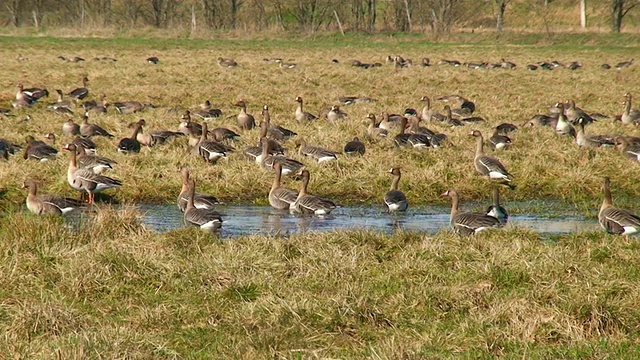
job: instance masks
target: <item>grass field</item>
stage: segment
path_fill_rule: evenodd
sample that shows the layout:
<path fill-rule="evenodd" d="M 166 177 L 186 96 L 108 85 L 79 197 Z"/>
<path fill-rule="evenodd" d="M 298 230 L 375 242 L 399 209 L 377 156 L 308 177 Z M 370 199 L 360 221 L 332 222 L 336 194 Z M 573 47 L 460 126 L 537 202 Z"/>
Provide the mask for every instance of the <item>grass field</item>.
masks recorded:
<path fill-rule="evenodd" d="M 191 228 L 159 234 L 140 226 L 135 210 L 115 210 L 100 204 L 92 225 L 73 230 L 61 219 L 31 216 L 22 209 L 27 192 L 20 187 L 27 176 L 42 180 L 41 191 L 76 196 L 65 180 L 69 156 L 62 150 L 58 160 L 46 163 L 26 161 L 19 155 L 0 162 L 0 207 L 5 211 L 0 219 L 0 284 L 1 352 L 12 357 L 41 358 L 335 358 L 414 359 L 451 357 L 564 358 L 637 358 L 640 315 L 638 242 L 599 233 L 559 236 L 544 241 L 535 233 L 515 227 L 464 240 L 444 230 L 432 236 L 401 232 L 391 236 L 366 232 L 338 232 L 298 235 L 286 239 L 251 236 L 223 242 Z M 157 105 L 138 114 L 120 115 L 113 111 L 90 119 L 116 134 L 115 140 L 97 139 L 100 154 L 119 161 L 110 175 L 124 181 L 120 189 L 106 191 L 122 203 L 172 203 L 180 190 L 179 166 L 188 164 L 199 180 L 199 189 L 230 203 L 266 204 L 272 175 L 244 159 L 240 150 L 257 142 L 257 130 L 244 132 L 231 157 L 213 166 L 187 154 L 183 140 L 127 157 L 116 152 L 117 139 L 129 135 L 128 123 L 144 117 L 150 129 L 176 129 L 180 115 L 169 108 L 194 109 L 207 98 L 224 111 L 225 118 L 211 121 L 208 127 L 235 126 L 235 102 L 243 98 L 257 119 L 263 103 L 269 105 L 273 122 L 302 134 L 309 142 L 339 151 L 352 136 L 360 136 L 368 147 L 364 158 L 340 157 L 337 168 L 297 157 L 291 140 L 285 144 L 293 157 L 303 160 L 312 174 L 312 191 L 347 205 L 379 204 L 392 179 L 384 172 L 394 165 L 403 167 L 401 187 L 411 204 L 446 203 L 438 194 L 449 188 L 457 188 L 465 199 L 490 199 L 490 183 L 476 174 L 472 165 L 474 140 L 466 135 L 472 127 L 449 128 L 434 124 L 422 124 L 449 135 L 452 146 L 422 151 L 394 148 L 391 139 L 376 140 L 366 137 L 366 113 L 398 113 L 409 107 L 420 109 L 419 97 L 458 94 L 475 101 L 478 115 L 488 120 L 477 128 L 487 135 L 498 123 L 509 122 L 519 125 L 556 102 L 573 98 L 580 107 L 610 115 L 622 113 L 623 94 L 637 88 L 640 75 L 636 64 L 621 71 L 600 69 L 601 64 L 628 60 L 637 54 L 638 43 L 629 42 L 629 37 L 575 35 L 554 39 L 534 36 L 512 43 L 467 35 L 465 42 L 429 43 L 417 37 L 361 37 L 278 40 L 248 40 L 1 38 L 0 107 L 9 107 L 18 83 L 70 91 L 88 75 L 91 100 L 106 93 L 108 101 L 136 100 Z M 513 134 L 513 148 L 497 154 L 514 176 L 517 189 L 503 193 L 505 202 L 535 198 L 560 199 L 588 216 L 595 216 L 601 199 L 601 177 L 611 176 L 615 203 L 634 210 L 640 189 L 637 166 L 613 149 L 585 150 L 547 128 L 525 128 Z M 15 117 L 3 118 L 1 136 L 20 143 L 27 134 L 59 133 L 64 118 L 45 108 L 52 96 L 30 109 L 13 111 Z M 308 112 L 336 103 L 340 95 L 370 96 L 377 102 L 342 107 L 350 115 L 345 122 L 300 124 L 294 120 L 295 96 L 303 96 Z M 383 59 L 395 53 L 419 62 L 421 58 L 498 62 L 502 57 L 519 65 L 515 70 L 477 70 L 439 66 L 396 70 Z M 582 61 L 581 70 L 526 71 L 525 64 L 544 60 Z M 587 127 L 587 132 L 638 135 L 637 129 L 606 120 Z M 262 58 L 279 57 L 298 63 L 296 69 L 284 70 Z M 348 66 L 351 59 L 385 64 L 381 67 L 366 70 Z M 215 61 L 219 56 L 236 58 L 239 68 L 220 68 Z M 57 56 L 83 56 L 87 62 L 70 63 L 58 61 Z M 90 61 L 94 56 L 113 56 L 118 62 Z M 161 58 L 157 66 L 144 62 L 151 55 Z M 287 179 L 286 186 L 297 187 L 298 183 Z M 437 111 L 445 104 L 433 101 Z"/>

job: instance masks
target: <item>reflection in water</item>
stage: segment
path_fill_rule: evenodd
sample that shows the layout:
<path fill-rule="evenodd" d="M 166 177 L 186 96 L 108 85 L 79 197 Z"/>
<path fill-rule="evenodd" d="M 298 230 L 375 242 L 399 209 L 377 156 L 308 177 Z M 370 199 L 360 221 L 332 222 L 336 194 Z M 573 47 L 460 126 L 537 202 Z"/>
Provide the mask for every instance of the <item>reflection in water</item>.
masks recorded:
<path fill-rule="evenodd" d="M 449 226 L 449 208 L 414 208 L 404 214 L 390 215 L 383 212 L 382 208 L 342 207 L 335 210 L 329 216 L 297 216 L 268 207 L 254 206 L 222 206 L 217 210 L 222 214 L 224 222 L 220 233 L 224 237 L 241 235 L 258 234 L 285 238 L 291 234 L 313 231 L 346 230 L 370 230 L 390 233 L 398 229 L 434 233 Z M 547 218 L 528 216 L 510 216 L 509 225 L 528 228 L 541 233 L 569 233 L 599 230 L 596 219 L 584 219 L 573 215 L 566 218 Z M 159 232 L 185 227 L 182 218 L 182 214 L 175 205 L 140 205 L 140 210 L 143 214 L 142 221 L 145 225 Z"/>

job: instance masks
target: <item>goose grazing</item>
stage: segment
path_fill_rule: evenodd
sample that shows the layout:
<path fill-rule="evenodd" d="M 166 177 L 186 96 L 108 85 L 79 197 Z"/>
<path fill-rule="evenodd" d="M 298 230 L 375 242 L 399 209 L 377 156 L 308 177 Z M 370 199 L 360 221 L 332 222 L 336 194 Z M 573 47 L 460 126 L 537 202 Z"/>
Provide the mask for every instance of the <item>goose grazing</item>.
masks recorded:
<path fill-rule="evenodd" d="M 245 102 L 241 100 L 235 103 L 234 106 L 240 107 L 240 111 L 237 117 L 238 126 L 244 130 L 249 130 L 253 129 L 256 125 L 254 116 L 246 112 L 246 107 L 247 107 Z"/>
<path fill-rule="evenodd" d="M 208 139 L 207 123 L 204 122 L 201 124 L 202 128 L 202 133 L 200 139 L 198 143 L 193 150 L 195 154 L 200 156 L 206 161 L 211 164 L 215 164 L 220 158 L 227 157 L 227 152 L 233 151 L 232 149 L 214 140 Z"/>
<path fill-rule="evenodd" d="M 408 202 L 405 195 L 402 191 L 398 190 L 398 186 L 401 176 L 401 172 L 400 168 L 392 168 L 387 172 L 393 176 L 393 180 L 390 189 L 384 196 L 383 200 L 389 214 L 396 211 L 403 212 L 407 210 L 408 206 Z"/>
<path fill-rule="evenodd" d="M 117 147 L 117 151 L 121 153 L 127 154 L 132 153 L 139 153 L 141 148 L 141 143 L 137 139 L 138 135 L 142 130 L 144 124 L 144 120 L 135 123 L 135 124 L 131 137 L 122 138 L 119 142 Z"/>
<path fill-rule="evenodd" d="M 181 212 L 185 212 L 187 206 L 189 190 L 190 171 L 188 167 L 184 166 L 180 170 L 182 177 L 182 186 L 181 191 L 177 199 L 177 204 Z M 215 196 L 209 195 L 199 193 L 195 191 L 194 196 L 194 201 L 193 203 L 195 208 L 200 209 L 212 210 L 215 205 L 221 204 Z"/>
<path fill-rule="evenodd" d="M 214 109 L 208 99 L 204 103 L 200 104 L 200 109 L 192 111 L 191 115 L 198 117 L 204 120 L 208 120 L 222 116 L 223 112 L 219 109 Z"/>
<path fill-rule="evenodd" d="M 217 212 L 209 209 L 199 208 L 195 207 L 195 193 L 196 182 L 192 178 L 189 182 L 188 198 L 183 217 L 185 224 L 196 226 L 203 230 L 212 232 L 220 229 L 223 222 L 221 215 Z"/>
<path fill-rule="evenodd" d="M 273 168 L 275 174 L 273 183 L 268 196 L 269 202 L 272 207 L 279 210 L 289 210 L 296 200 L 298 196 L 298 192 L 287 188 L 281 187 L 282 164 L 276 163 Z"/>
<path fill-rule="evenodd" d="M 343 150 L 344 154 L 352 156 L 362 156 L 366 152 L 366 148 L 364 144 L 360 141 L 358 137 L 354 137 L 353 140 L 350 141 L 345 145 Z"/>
<path fill-rule="evenodd" d="M 62 133 L 63 135 L 72 136 L 79 135 L 80 133 L 80 125 L 74 122 L 73 119 L 69 119 L 63 123 L 62 128 Z"/>
<path fill-rule="evenodd" d="M 369 136 L 373 138 L 378 137 L 387 137 L 388 135 L 388 130 L 378 127 L 378 125 L 376 122 L 376 118 L 374 114 L 370 113 L 365 117 L 370 120 L 369 121 L 369 125 L 367 129 L 367 132 Z"/>
<path fill-rule="evenodd" d="M 476 148 L 474 162 L 475 169 L 483 176 L 487 176 L 491 179 L 503 180 L 508 182 L 512 181 L 510 174 L 498 159 L 485 154 L 483 148 L 483 137 L 480 131 L 474 130 L 469 133 L 469 136 L 472 136 L 476 138 Z"/>
<path fill-rule="evenodd" d="M 23 183 L 23 188 L 28 188 L 29 192 L 26 199 L 26 203 L 28 210 L 37 215 L 63 215 L 72 211 L 80 208 L 83 204 L 77 200 L 46 194 L 42 194 L 38 195 L 36 181 L 32 179 L 28 179 Z"/>
<path fill-rule="evenodd" d="M 271 120 L 269 112 L 268 105 L 264 104 L 262 112 L 263 118 L 266 123 L 267 131 L 267 137 L 279 141 L 284 141 L 296 136 L 297 133 L 278 125 L 271 124 Z M 263 125 L 261 123 L 261 130 Z"/>
<path fill-rule="evenodd" d="M 583 118 L 579 118 L 577 123 L 576 142 L 579 147 L 594 148 L 605 146 L 612 146 L 616 144 L 612 136 L 606 135 L 585 135 L 584 125 L 585 126 Z"/>
<path fill-rule="evenodd" d="M 509 123 L 503 123 L 495 127 L 495 129 L 498 134 L 507 136 L 508 134 L 512 132 L 517 131 L 518 127 L 516 125 Z"/>
<path fill-rule="evenodd" d="M 49 108 L 55 111 L 62 112 L 67 112 L 73 114 L 73 110 L 74 106 L 73 102 L 64 99 L 64 95 L 61 89 L 56 89 L 57 97 L 57 101 L 48 105 L 48 109 Z"/>
<path fill-rule="evenodd" d="M 550 127 L 556 129 L 558 121 L 559 115 L 558 113 L 550 115 L 542 114 L 538 114 L 534 115 L 531 119 L 522 125 L 526 127 L 541 126 L 545 126 Z"/>
<path fill-rule="evenodd" d="M 83 103 L 82 105 L 85 110 L 92 113 L 99 114 L 107 113 L 107 105 L 108 105 L 105 94 L 101 94 L 101 100 L 99 103 L 94 101 L 88 101 Z"/>
<path fill-rule="evenodd" d="M 317 116 L 309 112 L 303 110 L 303 100 L 300 96 L 296 96 L 295 100 L 298 104 L 295 111 L 295 119 L 299 122 L 301 122 L 317 120 L 318 118 Z"/>
<path fill-rule="evenodd" d="M 603 181 L 603 192 L 604 198 L 598 214 L 599 223 L 606 232 L 612 234 L 629 236 L 640 231 L 640 217 L 627 210 L 618 208 L 613 205 L 610 188 L 610 179 L 606 176 Z"/>
<path fill-rule="evenodd" d="M 492 136 L 489 138 L 488 142 L 489 146 L 493 151 L 506 149 L 511 143 L 511 139 L 508 136 L 500 134 L 498 129 L 495 129 Z"/>
<path fill-rule="evenodd" d="M 222 57 L 220 57 L 217 59 L 219 66 L 223 67 L 232 68 L 238 66 L 238 63 L 234 60 L 230 58 L 227 59 Z"/>
<path fill-rule="evenodd" d="M 506 209 L 500 204 L 500 198 L 499 187 L 496 185 L 494 185 L 492 191 L 492 205 L 487 207 L 486 215 L 493 217 L 499 220 L 502 225 L 506 224 L 508 220 L 508 213 Z"/>
<path fill-rule="evenodd" d="M 82 123 L 80 125 L 80 134 L 84 137 L 103 136 L 111 138 L 115 137 L 98 125 L 89 123 L 88 120 L 88 114 L 89 113 L 85 112 Z"/>
<path fill-rule="evenodd" d="M 80 100 L 84 99 L 88 96 L 89 92 L 88 87 L 87 89 L 89 79 L 86 76 L 82 78 L 83 87 L 78 88 L 74 89 L 67 94 L 68 95 L 75 99 Z"/>
<path fill-rule="evenodd" d="M 615 138 L 616 147 L 625 157 L 635 161 L 640 161 L 640 144 L 634 144 L 629 141 L 625 136 L 619 136 Z"/>
<path fill-rule="evenodd" d="M 557 122 L 555 129 L 557 134 L 575 137 L 576 135 L 576 131 L 574 127 L 569 123 L 565 114 L 565 109 L 563 103 L 555 103 L 555 107 L 559 110 Z"/>
<path fill-rule="evenodd" d="M 30 159 L 37 160 L 41 162 L 44 162 L 55 159 L 58 155 L 58 151 L 54 148 L 41 141 L 38 141 L 33 138 L 33 136 L 27 136 L 26 141 L 27 145 L 25 148 L 23 157 L 25 160 Z"/>
<path fill-rule="evenodd" d="M 143 104 L 138 101 L 124 101 L 120 102 L 115 102 L 112 104 L 120 114 L 129 114 L 136 113 L 145 109 L 145 108 L 151 106 L 148 104 Z"/>
<path fill-rule="evenodd" d="M 473 235 L 490 228 L 496 228 L 501 226 L 500 222 L 497 218 L 482 213 L 464 212 L 459 212 L 459 200 L 457 192 L 454 190 L 449 190 L 441 194 L 441 196 L 450 197 L 452 202 L 450 220 L 451 226 L 456 234 L 464 236 Z"/>
<path fill-rule="evenodd" d="M 308 184 L 310 179 L 310 174 L 308 170 L 303 170 L 297 174 L 302 177 L 302 185 L 295 202 L 291 206 L 291 213 L 325 215 L 330 214 L 336 207 L 335 203 L 329 200 L 317 196 L 311 195 L 307 193 Z"/>
<path fill-rule="evenodd" d="M 123 185 L 120 181 L 106 176 L 95 174 L 92 170 L 86 169 L 78 168 L 77 163 L 77 147 L 73 144 L 67 144 L 64 149 L 70 151 L 70 161 L 67 173 L 67 180 L 71 187 L 79 191 L 83 191 L 88 193 L 88 203 L 93 203 L 95 199 L 95 193 L 111 188 Z"/>
<path fill-rule="evenodd" d="M 615 65 L 616 69 L 620 70 L 631 66 L 633 64 L 634 60 L 635 59 L 630 59 L 632 60 L 620 62 Z"/>
<path fill-rule="evenodd" d="M 623 113 L 620 118 L 623 124 L 630 124 L 637 125 L 640 121 L 640 110 L 636 109 L 632 109 L 632 95 L 629 93 L 625 93 L 624 96 L 625 99 L 623 103 L 625 107 Z"/>
<path fill-rule="evenodd" d="M 296 146 L 299 147 L 299 154 L 305 156 L 314 158 L 318 163 L 324 162 L 326 161 L 337 160 L 337 156 L 335 152 L 321 147 L 307 145 L 307 141 L 303 138 L 299 138 L 295 143 Z"/>

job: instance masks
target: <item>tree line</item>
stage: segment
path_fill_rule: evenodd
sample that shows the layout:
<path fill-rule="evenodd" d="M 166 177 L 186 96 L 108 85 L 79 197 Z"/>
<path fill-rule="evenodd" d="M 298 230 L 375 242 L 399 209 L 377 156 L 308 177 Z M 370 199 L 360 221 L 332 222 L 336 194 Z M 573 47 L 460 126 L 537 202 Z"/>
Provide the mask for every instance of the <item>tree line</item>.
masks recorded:
<path fill-rule="evenodd" d="M 63 0 L 0 0 L 0 25 L 19 27 L 25 26 L 42 27 L 77 26 L 83 27 L 94 26 L 125 28 L 148 26 L 160 28 L 186 27 L 212 29 L 243 29 L 253 31 L 273 29 L 312 32 L 329 30 L 374 32 L 384 30 L 404 32 L 418 31 L 449 32 L 454 26 L 467 26 L 470 19 L 494 26 L 497 32 L 502 31 L 510 6 L 519 0 L 294 0 Z M 620 32 L 624 17 L 639 4 L 640 0 L 606 0 L 610 2 L 611 31 Z M 553 5 L 554 0 L 530 0 L 531 6 L 549 7 Z M 587 7 L 586 0 L 576 0 L 580 5 L 583 18 Z"/>

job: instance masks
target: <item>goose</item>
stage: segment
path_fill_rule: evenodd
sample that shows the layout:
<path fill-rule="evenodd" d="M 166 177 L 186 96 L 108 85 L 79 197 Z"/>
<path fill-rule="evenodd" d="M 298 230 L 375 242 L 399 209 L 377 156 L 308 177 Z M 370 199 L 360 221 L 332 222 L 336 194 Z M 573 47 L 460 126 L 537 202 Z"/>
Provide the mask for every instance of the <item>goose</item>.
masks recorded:
<path fill-rule="evenodd" d="M 208 120 L 222 116 L 223 114 L 221 110 L 212 108 L 212 106 L 209 100 L 206 100 L 204 103 L 200 104 L 200 109 L 192 111 L 191 115 L 198 117 L 204 120 Z"/>
<path fill-rule="evenodd" d="M 640 121 L 640 110 L 636 109 L 632 109 L 632 95 L 629 93 L 625 93 L 624 96 L 625 97 L 624 106 L 625 106 L 623 114 L 621 116 L 621 120 L 623 124 L 632 124 L 637 125 Z"/>
<path fill-rule="evenodd" d="M 564 103 L 556 103 L 555 106 L 559 111 L 557 123 L 555 128 L 557 134 L 561 135 L 565 135 L 575 137 L 576 135 L 576 131 L 574 127 L 568 122 L 565 114 Z"/>
<path fill-rule="evenodd" d="M 635 161 L 640 161 L 640 144 L 634 144 L 629 141 L 625 136 L 619 136 L 615 138 L 616 147 L 625 157 Z"/>
<path fill-rule="evenodd" d="M 240 136 L 240 135 L 233 131 L 229 129 L 222 127 L 218 127 L 209 131 L 209 136 L 214 140 L 220 142 L 224 142 L 222 141 L 229 140 L 236 141 Z"/>
<path fill-rule="evenodd" d="M 373 138 L 378 137 L 387 137 L 388 135 L 388 130 L 381 128 L 379 128 L 376 122 L 376 118 L 374 114 L 373 113 L 369 113 L 366 117 L 370 121 L 367 130 L 368 135 Z"/>
<path fill-rule="evenodd" d="M 631 66 L 633 64 L 634 60 L 635 59 L 630 59 L 632 60 L 620 62 L 615 65 L 616 69 L 620 70 Z"/>
<path fill-rule="evenodd" d="M 136 113 L 145 109 L 145 108 L 151 106 L 148 104 L 143 104 L 138 101 L 124 101 L 120 102 L 115 102 L 112 104 L 120 114 L 127 114 Z"/>
<path fill-rule="evenodd" d="M 559 117 L 559 113 L 550 115 L 542 114 L 538 114 L 534 115 L 531 119 L 522 125 L 526 127 L 540 126 L 544 126 L 551 127 L 556 129 Z"/>
<path fill-rule="evenodd" d="M 79 135 L 80 133 L 80 125 L 74 122 L 73 119 L 69 119 L 63 123 L 62 128 L 62 133 L 63 135 L 72 136 Z"/>
<path fill-rule="evenodd" d="M 409 124 L 409 125 L 408 129 L 409 133 L 423 135 L 427 137 L 427 140 L 430 140 L 436 133 L 433 131 L 427 128 L 428 127 L 419 126 L 421 119 L 415 116 L 410 116 L 406 118 Z"/>
<path fill-rule="evenodd" d="M 25 149 L 23 157 L 25 160 L 30 159 L 37 160 L 43 162 L 51 160 L 56 158 L 59 152 L 54 148 L 41 141 L 37 141 L 31 136 L 27 136 L 26 141 L 27 145 Z"/>
<path fill-rule="evenodd" d="M 201 124 L 202 128 L 202 133 L 200 139 L 198 143 L 194 148 L 194 153 L 200 156 L 206 161 L 211 164 L 215 164 L 221 158 L 227 158 L 227 152 L 234 151 L 229 147 L 225 146 L 225 145 L 214 140 L 208 139 L 207 123 L 204 122 Z"/>
<path fill-rule="evenodd" d="M 296 67 L 297 65 L 296 63 L 292 63 L 288 62 L 279 61 L 279 67 L 283 69 L 292 69 Z"/>
<path fill-rule="evenodd" d="M 260 138 L 261 152 L 259 164 L 264 168 L 268 169 L 272 169 L 278 163 L 282 165 L 282 174 L 286 175 L 298 172 L 304 167 L 304 164 L 296 160 L 284 157 L 285 156 L 278 156 L 268 155 L 271 153 L 272 149 L 271 150 L 272 143 L 268 141 L 265 137 Z M 258 162 L 258 158 L 256 158 L 256 162 Z"/>
<path fill-rule="evenodd" d="M 605 146 L 611 146 L 615 145 L 615 141 L 613 140 L 612 136 L 606 135 L 585 135 L 584 125 L 585 126 L 583 118 L 579 118 L 577 123 L 576 142 L 579 147 L 594 148 Z"/>
<path fill-rule="evenodd" d="M 430 145 L 429 137 L 427 135 L 419 134 L 408 134 L 405 132 L 407 125 L 407 118 L 403 117 L 400 121 L 400 129 L 399 134 L 395 136 L 394 141 L 397 147 L 406 146 L 410 146 L 414 148 L 420 148 L 429 147 Z"/>
<path fill-rule="evenodd" d="M 275 140 L 282 141 L 289 139 L 297 135 L 297 133 L 278 125 L 271 124 L 269 110 L 268 105 L 264 104 L 262 112 L 263 118 L 266 123 L 267 131 L 267 137 Z M 261 123 L 261 130 L 263 125 Z"/>
<path fill-rule="evenodd" d="M 308 184 L 310 179 L 310 174 L 308 170 L 302 170 L 297 174 L 302 177 L 302 184 L 295 202 L 291 206 L 290 210 L 292 213 L 305 214 L 328 215 L 336 208 L 336 204 L 330 200 L 315 196 L 307 193 Z"/>
<path fill-rule="evenodd" d="M 471 101 L 459 95 L 447 95 L 445 96 L 438 97 L 438 100 L 442 101 L 449 102 L 456 100 L 461 102 L 460 108 L 452 109 L 452 113 L 458 116 L 462 117 L 471 115 L 475 110 L 475 104 Z"/>
<path fill-rule="evenodd" d="M 568 121 L 575 125 L 580 119 L 584 120 L 582 122 L 585 126 L 590 124 L 595 120 L 583 110 L 575 106 L 575 101 L 570 99 L 565 101 L 565 114 Z"/>
<path fill-rule="evenodd" d="M 177 204 L 181 212 L 185 212 L 187 206 L 189 190 L 190 171 L 188 167 L 184 166 L 180 170 L 182 177 L 182 186 L 181 191 L 177 199 Z M 221 204 L 215 196 L 209 195 L 199 193 L 195 191 L 194 196 L 194 207 L 198 209 L 203 209 L 212 210 L 215 205 Z"/>
<path fill-rule="evenodd" d="M 289 210 L 296 200 L 298 196 L 298 192 L 287 188 L 281 187 L 282 164 L 276 163 L 273 168 L 275 173 L 274 180 L 271 187 L 268 198 L 270 205 L 274 208 L 280 210 Z"/>
<path fill-rule="evenodd" d="M 341 111 L 339 106 L 337 105 L 333 105 L 330 110 L 327 114 L 326 117 L 328 121 L 333 122 L 345 119 L 348 115 L 345 112 Z"/>
<path fill-rule="evenodd" d="M 607 64 L 608 63 L 603 63 L 601 66 L 601 68 L 607 70 L 611 69 L 611 65 Z"/>
<path fill-rule="evenodd" d="M 511 139 L 508 136 L 500 134 L 498 129 L 495 129 L 492 136 L 489 138 L 488 142 L 489 146 L 493 151 L 506 149 L 511 143 Z"/>
<path fill-rule="evenodd" d="M 408 206 L 408 202 L 405 195 L 402 191 L 398 190 L 398 186 L 401 176 L 401 169 L 396 167 L 389 170 L 387 172 L 393 176 L 393 180 L 390 189 L 384 196 L 383 200 L 389 214 L 396 211 L 403 212 L 407 210 Z"/>
<path fill-rule="evenodd" d="M 503 57 L 501 60 L 500 66 L 505 69 L 512 69 L 516 68 L 516 64 L 512 62 L 506 61 L 505 60 Z"/>
<path fill-rule="evenodd" d="M 498 134 L 507 136 L 508 134 L 512 132 L 517 131 L 518 127 L 518 126 L 515 125 L 510 123 L 501 123 L 501 124 L 495 127 L 495 129 Z"/>
<path fill-rule="evenodd" d="M 64 149 L 70 151 L 70 160 L 67 175 L 67 180 L 71 187 L 79 191 L 83 191 L 88 193 L 88 203 L 93 203 L 95 199 L 95 193 L 111 188 L 120 186 L 123 184 L 118 180 L 102 175 L 95 174 L 92 170 L 79 168 L 77 166 L 77 147 L 73 144 L 67 144 Z"/>
<path fill-rule="evenodd" d="M 253 129 L 256 125 L 254 116 L 246 112 L 246 102 L 242 100 L 235 103 L 234 106 L 240 107 L 240 111 L 237 117 L 238 126 L 244 130 L 249 130 Z"/>
<path fill-rule="evenodd" d="M 627 210 L 615 207 L 613 204 L 610 188 L 610 179 L 606 176 L 603 180 L 603 201 L 598 214 L 598 220 L 600 225 L 607 233 L 612 234 L 629 236 L 640 231 L 640 217 L 633 213 Z"/>
<path fill-rule="evenodd" d="M 64 111 L 68 112 L 73 113 L 74 103 L 68 100 L 64 100 L 64 95 L 61 89 L 56 89 L 57 97 L 57 101 L 48 105 L 48 109 L 49 108 L 55 111 Z"/>
<path fill-rule="evenodd" d="M 356 136 L 350 141 L 345 145 L 343 150 L 344 154 L 352 156 L 362 156 L 366 152 L 366 148 L 364 144 L 360 141 L 358 137 Z"/>
<path fill-rule="evenodd" d="M 431 66 L 430 59 L 426 57 L 424 57 L 421 62 L 422 67 L 429 67 Z"/>
<path fill-rule="evenodd" d="M 38 195 L 36 181 L 32 179 L 28 179 L 23 183 L 23 188 L 28 188 L 29 192 L 26 199 L 26 203 L 28 210 L 37 215 L 63 215 L 80 208 L 83 204 L 77 200 L 46 194 L 42 194 Z"/>
<path fill-rule="evenodd" d="M 238 63 L 234 60 L 230 58 L 228 59 L 222 58 L 224 57 L 219 57 L 217 60 L 219 66 L 224 67 L 230 68 L 238 66 Z"/>
<path fill-rule="evenodd" d="M 191 121 L 191 113 L 188 109 L 181 116 L 181 121 L 178 127 L 178 131 L 188 136 L 192 135 L 197 137 L 201 136 L 202 132 L 202 128 L 200 124 Z M 194 145 L 189 144 L 193 147 Z"/>
<path fill-rule="evenodd" d="M 474 164 L 475 168 L 481 175 L 490 177 L 488 178 L 502 180 L 509 182 L 513 181 L 510 174 L 498 159 L 485 154 L 483 148 L 483 137 L 480 131 L 474 130 L 469 133 L 469 136 L 472 136 L 476 138 L 476 148 L 474 160 Z"/>
<path fill-rule="evenodd" d="M 83 107 L 86 111 L 97 114 L 106 113 L 107 113 L 107 105 L 108 105 L 105 94 L 101 94 L 101 101 L 99 102 L 87 102 L 83 103 Z"/>
<path fill-rule="evenodd" d="M 430 98 L 426 96 L 422 96 L 420 99 L 421 102 L 424 102 L 425 105 L 422 108 L 420 114 L 420 118 L 424 121 L 431 121 L 434 116 L 436 112 L 432 109 L 431 110 L 431 105 Z"/>
<path fill-rule="evenodd" d="M 76 146 L 77 156 L 76 162 L 77 168 L 90 170 L 96 174 L 101 174 L 107 170 L 113 169 L 113 165 L 117 165 L 116 161 L 105 157 L 99 156 L 94 153 L 88 153 L 88 151 L 85 147 L 78 145 L 74 143 L 70 143 Z M 67 148 L 68 145 L 64 147 Z"/>
<path fill-rule="evenodd" d="M 82 148 L 88 154 L 95 154 L 96 152 L 96 144 L 89 138 L 85 138 L 78 136 L 76 136 L 72 142 L 75 145 L 79 148 Z"/>
<path fill-rule="evenodd" d="M 9 155 L 13 155 L 21 149 L 21 147 L 12 143 L 6 139 L 2 138 L 0 138 L 0 157 L 5 158 L 3 159 L 8 160 Z"/>
<path fill-rule="evenodd" d="M 381 121 L 378 125 L 379 128 L 389 131 L 393 130 L 392 129 L 400 127 L 400 120 L 405 117 L 397 114 L 391 114 L 391 115 L 386 112 L 382 112 L 381 115 L 382 119 Z"/>
<path fill-rule="evenodd" d="M 318 163 L 324 162 L 326 161 L 337 160 L 337 156 L 335 152 L 321 147 L 307 145 L 305 138 L 299 138 L 295 143 L 296 146 L 299 147 L 299 154 L 305 156 L 314 158 Z"/>
<path fill-rule="evenodd" d="M 341 104 L 346 106 L 358 103 L 368 103 L 375 102 L 376 100 L 372 98 L 368 97 L 356 96 L 339 96 L 337 99 Z"/>
<path fill-rule="evenodd" d="M 440 120 L 444 123 L 451 126 L 463 126 L 464 124 L 459 120 L 452 117 L 452 111 L 449 105 L 445 105 L 444 108 L 445 116 Z"/>
<path fill-rule="evenodd" d="M 137 135 L 136 139 L 143 145 L 150 147 L 160 144 L 164 144 L 172 138 L 178 136 L 184 136 L 183 132 L 178 132 L 167 130 L 159 130 L 147 131 L 146 133 L 142 127 L 140 131 Z M 140 121 L 129 124 L 129 128 L 135 128 L 136 124 L 141 124 L 141 126 L 146 126 L 146 120 L 140 119 Z"/>
<path fill-rule="evenodd" d="M 141 148 L 141 143 L 137 139 L 138 135 L 142 130 L 144 124 L 144 120 L 136 123 L 135 124 L 131 137 L 126 137 L 121 139 L 118 144 L 117 149 L 118 152 L 126 154 L 133 153 L 139 153 Z"/>
<path fill-rule="evenodd" d="M 262 138 L 266 139 L 265 141 L 269 143 L 268 150 L 268 155 L 284 155 L 284 150 L 277 141 L 267 138 L 269 124 L 265 121 L 260 122 L 260 137 L 258 142 L 258 146 L 250 146 L 244 149 L 244 153 L 249 159 L 254 161 L 259 164 L 262 164 L 262 159 L 261 155 L 263 150 L 262 142 Z"/>
<path fill-rule="evenodd" d="M 583 66 L 582 63 L 574 61 L 567 65 L 567 68 L 570 70 L 575 70 L 581 68 Z"/>
<path fill-rule="evenodd" d="M 110 138 L 115 137 L 98 125 L 89 123 L 88 120 L 88 113 L 85 112 L 82 123 L 80 125 L 80 133 L 83 137 L 102 136 L 108 137 Z"/>
<path fill-rule="evenodd" d="M 303 101 L 302 97 L 298 96 L 294 99 L 298 104 L 295 111 L 295 119 L 299 122 L 301 122 L 317 120 L 318 118 L 317 116 L 309 112 L 303 110 Z"/>
<path fill-rule="evenodd" d="M 33 88 L 24 88 L 23 87 L 22 92 L 35 101 L 39 100 L 43 97 L 48 97 L 49 93 L 47 89 L 45 88 L 39 88 L 35 87 Z"/>
<path fill-rule="evenodd" d="M 87 97 L 89 93 L 87 86 L 89 80 L 86 76 L 82 78 L 83 87 L 78 88 L 74 89 L 67 94 L 68 95 L 69 95 L 73 98 L 79 100 L 81 100 Z"/>
<path fill-rule="evenodd" d="M 150 64 L 158 64 L 159 62 L 159 58 L 155 56 L 151 56 L 146 59 L 146 62 Z"/>
<path fill-rule="evenodd" d="M 449 190 L 441 194 L 441 196 L 450 197 L 452 202 L 450 220 L 451 226 L 455 233 L 459 235 L 466 236 L 473 235 L 490 228 L 496 228 L 501 226 L 500 222 L 497 218 L 482 213 L 466 212 L 459 212 L 459 200 L 457 192 L 454 190 Z"/>
<path fill-rule="evenodd" d="M 499 220 L 502 225 L 506 224 L 508 220 L 508 213 L 506 209 L 500 204 L 500 198 L 499 187 L 495 184 L 492 189 L 492 205 L 488 206 L 486 211 L 486 215 L 491 216 Z"/>
<path fill-rule="evenodd" d="M 188 198 L 183 217 L 185 224 L 196 226 L 203 230 L 212 232 L 220 229 L 223 222 L 221 215 L 217 212 L 209 209 L 199 208 L 195 208 L 195 192 L 196 182 L 192 178 L 189 182 Z"/>
<path fill-rule="evenodd" d="M 22 84 L 18 84 L 18 92 L 16 93 L 15 100 L 12 101 L 12 106 L 17 109 L 31 107 L 36 101 L 32 98 L 23 92 L 23 86 Z"/>

